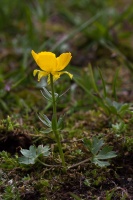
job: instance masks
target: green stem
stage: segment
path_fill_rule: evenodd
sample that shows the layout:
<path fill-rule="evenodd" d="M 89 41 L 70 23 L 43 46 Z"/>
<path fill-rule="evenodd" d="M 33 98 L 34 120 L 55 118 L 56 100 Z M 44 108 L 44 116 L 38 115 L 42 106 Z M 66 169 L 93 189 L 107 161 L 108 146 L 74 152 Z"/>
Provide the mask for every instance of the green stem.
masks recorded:
<path fill-rule="evenodd" d="M 51 87 L 52 95 L 53 109 L 53 121 L 52 121 L 54 124 L 54 128 L 53 128 L 54 130 L 53 131 L 55 135 L 56 140 L 58 147 L 60 155 L 60 159 L 61 157 L 63 167 L 67 168 L 66 167 L 64 156 L 64 154 L 62 149 L 60 137 L 59 132 L 57 128 L 58 128 L 57 125 L 57 117 L 56 106 L 56 102 L 54 88 L 53 80 L 53 76 L 54 75 L 50 74 L 50 79 Z"/>
<path fill-rule="evenodd" d="M 58 165 L 50 165 L 43 162 L 39 159 L 37 157 L 37 161 L 43 165 L 47 167 L 61 167 Z"/>

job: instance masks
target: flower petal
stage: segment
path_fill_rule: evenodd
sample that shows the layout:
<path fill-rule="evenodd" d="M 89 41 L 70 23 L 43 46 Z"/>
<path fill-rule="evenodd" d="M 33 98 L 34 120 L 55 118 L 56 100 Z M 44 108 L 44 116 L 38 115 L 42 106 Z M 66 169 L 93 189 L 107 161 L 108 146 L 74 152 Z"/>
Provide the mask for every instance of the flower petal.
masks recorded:
<path fill-rule="evenodd" d="M 53 82 L 54 82 L 59 79 L 61 74 L 59 73 L 61 72 L 57 72 L 53 74 Z"/>
<path fill-rule="evenodd" d="M 57 61 L 55 54 L 51 52 L 41 52 L 37 54 L 38 53 L 35 53 L 32 49 L 31 53 L 38 66 L 43 70 L 50 73 L 50 72 L 55 71 L 56 71 Z"/>
<path fill-rule="evenodd" d="M 51 83 L 50 78 L 50 74 L 48 75 L 47 84 L 49 85 Z"/>
<path fill-rule="evenodd" d="M 38 72 L 38 80 L 39 82 L 41 78 L 47 76 L 48 74 L 49 73 L 39 70 L 34 70 L 33 75 L 35 76 Z"/>
<path fill-rule="evenodd" d="M 53 72 L 52 74 L 53 78 L 53 82 L 54 82 L 58 79 L 59 79 L 61 74 L 59 73 L 61 72 Z M 49 73 L 47 81 L 48 85 L 51 83 L 50 79 L 50 75 Z"/>
<path fill-rule="evenodd" d="M 54 72 L 52 73 L 53 77 L 53 81 L 55 82 L 56 80 L 60 78 L 61 75 L 65 73 L 65 74 L 69 75 L 69 76 L 72 80 L 73 75 L 70 73 L 66 71 L 62 71 L 60 72 Z"/>
<path fill-rule="evenodd" d="M 66 71 L 61 71 L 63 72 L 59 72 L 60 74 L 61 75 L 65 73 L 66 74 L 72 79 L 73 77 L 74 76 L 70 73 Z"/>
<path fill-rule="evenodd" d="M 62 70 L 67 66 L 71 59 L 72 58 L 71 53 L 63 53 L 58 57 L 57 58 L 57 69 L 54 71 L 61 71 Z"/>
<path fill-rule="evenodd" d="M 37 55 L 32 49 L 31 53 L 35 61 L 37 62 L 38 57 L 38 53 Z"/>
<path fill-rule="evenodd" d="M 45 71 L 49 73 L 51 73 L 51 72 L 56 70 L 57 62 L 55 54 L 50 52 L 42 52 L 38 54 L 37 63 L 40 68 Z"/>
<path fill-rule="evenodd" d="M 37 76 L 35 75 L 41 70 L 34 70 L 33 72 L 33 76 Z"/>

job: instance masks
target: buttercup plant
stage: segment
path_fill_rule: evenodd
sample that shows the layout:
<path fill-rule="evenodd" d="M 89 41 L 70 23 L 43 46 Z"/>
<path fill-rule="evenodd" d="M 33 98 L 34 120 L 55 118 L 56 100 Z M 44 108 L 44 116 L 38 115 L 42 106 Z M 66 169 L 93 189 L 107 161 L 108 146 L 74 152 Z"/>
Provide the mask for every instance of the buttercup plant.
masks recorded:
<path fill-rule="evenodd" d="M 57 107 L 56 109 L 57 100 L 60 96 L 56 93 L 55 92 L 54 86 L 54 82 L 59 79 L 61 75 L 65 73 L 68 74 L 71 79 L 72 79 L 73 75 L 66 71 L 62 71 L 69 63 L 71 59 L 72 58 L 71 53 L 62 53 L 58 58 L 54 53 L 50 52 L 41 52 L 37 54 L 32 49 L 31 53 L 34 59 L 41 70 L 39 70 L 35 69 L 33 73 L 34 77 L 37 73 L 38 75 L 38 80 L 39 82 L 41 78 L 44 77 L 48 76 L 47 83 L 49 85 L 51 85 L 51 91 L 49 91 L 45 88 L 43 87 L 42 95 L 43 93 L 43 95 L 47 100 L 52 102 L 53 106 L 53 112 L 52 121 L 50 121 L 46 115 L 40 116 L 42 115 L 39 115 L 39 119 L 48 127 L 46 131 L 48 133 L 52 131 L 54 132 L 56 141 L 58 146 L 59 151 L 62 162 L 63 167 L 66 167 L 63 150 L 62 149 L 61 141 L 60 137 L 60 133 L 62 122 L 62 117 L 59 118 L 59 120 L 57 120 Z"/>

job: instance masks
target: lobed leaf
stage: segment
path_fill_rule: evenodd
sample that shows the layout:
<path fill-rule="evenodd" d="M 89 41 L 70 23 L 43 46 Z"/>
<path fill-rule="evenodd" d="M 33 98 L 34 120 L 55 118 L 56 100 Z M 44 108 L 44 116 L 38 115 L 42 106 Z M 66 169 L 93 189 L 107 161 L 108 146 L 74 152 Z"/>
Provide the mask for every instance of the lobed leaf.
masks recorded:
<path fill-rule="evenodd" d="M 29 150 L 25 149 L 22 149 L 21 152 L 23 155 L 22 157 L 18 158 L 19 163 L 28 164 L 35 164 L 35 161 L 36 163 L 38 157 L 41 155 L 46 156 L 46 157 L 49 156 L 50 152 L 49 151 L 49 147 L 47 146 L 39 145 L 36 149 L 36 147 L 32 145 L 33 146 L 30 146 Z"/>
<path fill-rule="evenodd" d="M 44 156 L 49 156 L 50 155 L 49 148 L 48 146 L 39 145 L 36 151 L 37 151 L 37 156 L 40 156 L 42 154 Z"/>
<path fill-rule="evenodd" d="M 108 159 L 109 159 L 117 156 L 115 152 L 110 150 L 112 150 L 112 147 L 106 146 L 102 148 L 102 149 L 96 157 L 98 158 L 96 159 L 105 159 L 103 160 Z"/>
<path fill-rule="evenodd" d="M 93 137 L 92 142 L 92 146 L 91 151 L 93 155 L 96 155 L 100 149 L 104 144 L 104 141 L 101 139 L 99 139 L 95 137 Z"/>
<path fill-rule="evenodd" d="M 111 164 L 107 161 L 103 161 L 96 159 L 98 158 L 93 158 L 92 160 L 92 164 L 93 162 L 94 164 L 99 166 L 100 167 L 105 167 L 110 165 Z"/>

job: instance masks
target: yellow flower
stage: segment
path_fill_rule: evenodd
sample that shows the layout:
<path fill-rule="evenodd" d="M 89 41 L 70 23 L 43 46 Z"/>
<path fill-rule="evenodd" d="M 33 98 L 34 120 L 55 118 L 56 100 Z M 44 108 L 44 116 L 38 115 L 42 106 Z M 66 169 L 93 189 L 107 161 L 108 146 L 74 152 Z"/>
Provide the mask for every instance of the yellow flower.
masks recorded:
<path fill-rule="evenodd" d="M 38 72 L 38 80 L 39 82 L 42 77 L 48 76 L 48 80 L 47 81 L 49 85 L 50 83 L 50 74 L 54 75 L 53 76 L 53 81 L 55 81 L 60 78 L 61 75 L 65 73 L 68 74 L 71 79 L 72 79 L 73 75 L 66 71 L 62 71 L 68 64 L 72 58 L 71 53 L 62 53 L 58 58 L 54 53 L 50 52 L 41 52 L 37 54 L 32 49 L 31 53 L 38 66 L 42 69 L 40 70 L 34 70 L 33 75 L 35 76 Z"/>

